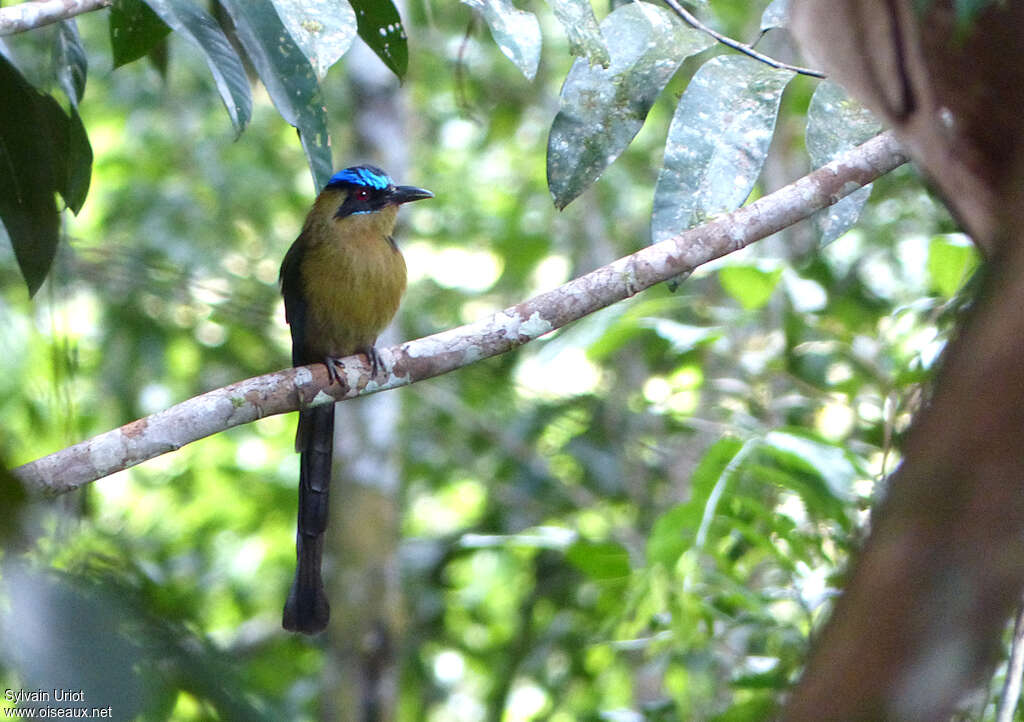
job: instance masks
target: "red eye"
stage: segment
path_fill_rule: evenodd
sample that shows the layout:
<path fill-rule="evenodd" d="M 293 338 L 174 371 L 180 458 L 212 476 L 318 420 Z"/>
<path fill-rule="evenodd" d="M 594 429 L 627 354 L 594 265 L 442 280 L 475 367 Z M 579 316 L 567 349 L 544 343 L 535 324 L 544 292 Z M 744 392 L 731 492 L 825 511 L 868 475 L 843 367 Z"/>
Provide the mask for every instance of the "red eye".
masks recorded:
<path fill-rule="evenodd" d="M 355 199 L 359 201 L 364 201 L 368 200 L 370 196 L 370 192 L 366 189 L 357 189 L 354 194 Z"/>

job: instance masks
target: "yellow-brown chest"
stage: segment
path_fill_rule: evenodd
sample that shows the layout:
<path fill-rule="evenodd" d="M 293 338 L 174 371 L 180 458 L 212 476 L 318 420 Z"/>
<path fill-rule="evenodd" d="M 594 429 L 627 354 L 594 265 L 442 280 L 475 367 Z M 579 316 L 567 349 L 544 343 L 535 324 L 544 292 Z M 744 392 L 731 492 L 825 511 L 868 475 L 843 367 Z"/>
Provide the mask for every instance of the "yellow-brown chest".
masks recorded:
<path fill-rule="evenodd" d="M 337 203 L 325 193 L 318 199 L 303 231 L 308 244 L 301 262 L 300 272 L 307 308 L 306 347 L 311 356 L 343 356 L 372 347 L 378 335 L 390 322 L 397 310 L 406 285 L 406 266 L 402 255 L 390 238 L 395 222 L 397 207 L 386 207 L 377 212 L 353 215 L 338 219 L 332 216 Z"/>

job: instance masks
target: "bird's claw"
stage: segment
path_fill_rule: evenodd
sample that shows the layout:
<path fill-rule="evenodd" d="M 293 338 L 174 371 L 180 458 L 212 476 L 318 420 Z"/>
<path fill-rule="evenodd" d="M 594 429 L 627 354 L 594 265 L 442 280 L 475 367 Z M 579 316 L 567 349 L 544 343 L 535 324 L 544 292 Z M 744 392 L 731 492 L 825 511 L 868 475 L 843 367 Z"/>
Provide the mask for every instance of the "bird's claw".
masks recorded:
<path fill-rule="evenodd" d="M 324 362 L 327 368 L 329 377 L 329 381 L 331 384 L 336 383 L 341 384 L 341 373 L 342 365 L 340 359 L 328 356 L 326 357 Z"/>
<path fill-rule="evenodd" d="M 370 368 L 370 377 L 374 378 L 382 371 L 386 370 L 383 359 L 375 347 L 372 346 L 362 350 L 367 357 Z M 341 359 L 329 356 L 324 358 L 324 363 L 328 370 L 329 380 L 331 384 L 336 383 L 341 384 L 343 365 Z"/>
<path fill-rule="evenodd" d="M 380 371 L 384 370 L 384 363 L 382 358 L 377 350 L 375 346 L 371 346 L 365 351 L 370 367 L 370 374 L 371 378 L 375 378 Z"/>

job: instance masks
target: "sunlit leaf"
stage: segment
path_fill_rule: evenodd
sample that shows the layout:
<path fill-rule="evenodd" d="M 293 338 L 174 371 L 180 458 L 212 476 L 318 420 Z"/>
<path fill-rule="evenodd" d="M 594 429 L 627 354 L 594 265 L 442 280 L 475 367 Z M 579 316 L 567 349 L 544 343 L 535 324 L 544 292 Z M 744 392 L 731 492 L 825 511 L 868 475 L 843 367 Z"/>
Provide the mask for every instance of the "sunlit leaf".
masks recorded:
<path fill-rule="evenodd" d="M 590 0 L 548 0 L 556 18 L 562 26 L 568 40 L 571 53 L 580 58 L 584 58 L 592 65 L 600 65 L 606 68 L 610 62 L 610 55 L 594 13 Z"/>
<path fill-rule="evenodd" d="M 828 302 L 828 294 L 822 284 L 814 280 L 800 276 L 797 272 L 789 268 L 784 268 L 782 279 L 790 303 L 794 310 L 802 313 L 822 311 Z"/>
<path fill-rule="evenodd" d="M 714 327 L 700 326 L 685 324 L 666 318 L 648 318 L 641 321 L 642 325 L 652 329 L 657 335 L 670 343 L 673 352 L 679 354 L 687 353 L 700 345 L 720 337 L 721 331 Z"/>
<path fill-rule="evenodd" d="M 761 307 L 768 301 L 782 277 L 782 267 L 771 270 L 763 270 L 755 266 L 747 265 L 730 265 L 719 270 L 718 275 L 719 281 L 725 291 L 742 305 L 746 310 L 753 310 Z"/>
<path fill-rule="evenodd" d="M 84 95 L 86 84 L 87 69 L 88 65 L 87 59 L 75 21 L 72 19 L 58 22 L 54 50 L 56 75 L 61 88 L 65 93 L 71 104 L 77 106 Z"/>
<path fill-rule="evenodd" d="M 979 255 L 975 246 L 966 237 L 958 235 L 945 235 L 932 238 L 929 245 L 927 268 L 930 286 L 944 296 L 952 298 L 979 264 Z"/>
<path fill-rule="evenodd" d="M 697 71 L 679 102 L 669 130 L 663 166 L 656 185 L 652 223 L 653 242 L 665 240 L 718 214 L 736 210 L 749 195 L 762 169 L 773 133 L 782 92 L 794 75 L 791 71 L 777 70 L 746 56 L 731 55 L 712 58 Z"/>
<path fill-rule="evenodd" d="M 290 36 L 270 0 L 222 0 L 234 23 L 240 40 L 276 107 L 284 119 L 298 130 L 316 188 L 323 188 L 333 172 L 324 104 L 317 78 L 312 66 Z"/>
<path fill-rule="evenodd" d="M 804 462 L 823 479 L 827 487 L 827 492 L 836 500 L 846 502 L 852 500 L 852 484 L 858 477 L 857 470 L 843 449 L 837 446 L 813 439 L 806 436 L 780 431 L 773 431 L 766 435 L 763 441 L 764 447 L 797 457 Z"/>
<path fill-rule="evenodd" d="M 189 0 L 146 0 L 147 4 L 177 33 L 198 47 L 202 52 L 237 134 L 241 133 L 251 117 L 252 101 L 248 79 L 241 61 L 213 17 Z"/>
<path fill-rule="evenodd" d="M 539 24 L 535 14 L 517 9 L 509 0 L 462 0 L 462 2 L 480 12 L 490 29 L 492 36 L 504 55 L 510 59 L 530 81 L 535 77 L 539 62 L 542 38 Z"/>
<path fill-rule="evenodd" d="M 631 567 L 627 550 L 619 544 L 614 542 L 599 542 L 577 541 L 566 550 L 566 557 L 571 563 L 593 579 L 602 581 L 621 580 L 629 576 Z"/>
<path fill-rule="evenodd" d="M 347 0 L 272 0 L 278 14 L 294 40 L 309 61 L 320 80 L 324 78 L 328 70 L 350 47 L 357 33 L 356 14 Z"/>
<path fill-rule="evenodd" d="M 762 14 L 760 26 L 761 33 L 773 28 L 788 26 L 789 0 L 772 0 Z"/>
<path fill-rule="evenodd" d="M 146 4 L 141 0 L 114 0 L 109 13 L 109 32 L 114 68 L 118 68 L 148 54 L 172 29 Z"/>
<path fill-rule="evenodd" d="M 821 82 L 813 94 L 807 114 L 806 143 L 813 165 L 819 167 L 833 160 L 844 152 L 864 142 L 881 131 L 881 126 L 870 112 L 848 96 L 839 85 L 826 80 Z M 837 203 L 815 214 L 814 221 L 821 234 L 820 242 L 827 245 L 851 228 L 856 223 L 873 187 L 869 184 L 855 191 Z"/>
<path fill-rule="evenodd" d="M 405 30 L 400 15 L 391 0 L 349 0 L 356 15 L 358 34 L 386 65 L 402 81 L 406 75 L 408 63 L 408 50 Z"/>
<path fill-rule="evenodd" d="M 556 206 L 562 209 L 597 179 L 608 165 L 620 155 L 640 129 L 654 101 L 685 58 L 706 48 L 713 41 L 705 34 L 684 26 L 666 10 L 647 3 L 638 2 L 624 4 L 607 16 L 600 27 L 612 57 L 608 68 L 596 67 L 581 58 L 575 61 L 562 87 L 559 112 L 553 122 L 548 141 L 547 174 L 549 187 Z"/>

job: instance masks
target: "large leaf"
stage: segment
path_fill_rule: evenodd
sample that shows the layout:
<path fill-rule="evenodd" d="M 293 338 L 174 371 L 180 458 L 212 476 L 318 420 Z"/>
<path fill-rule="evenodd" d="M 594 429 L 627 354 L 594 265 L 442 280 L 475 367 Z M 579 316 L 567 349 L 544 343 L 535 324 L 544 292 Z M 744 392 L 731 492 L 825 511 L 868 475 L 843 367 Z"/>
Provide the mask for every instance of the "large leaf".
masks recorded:
<path fill-rule="evenodd" d="M 252 101 L 248 79 L 241 61 L 213 17 L 189 0 L 146 0 L 147 4 L 159 15 L 162 20 L 181 36 L 198 47 L 204 55 L 208 67 L 237 134 L 241 133 L 251 117 Z"/>
<path fill-rule="evenodd" d="M 54 155 L 57 173 L 58 190 L 71 210 L 77 215 L 85 201 L 91 179 L 92 151 L 85 128 L 76 108 L 84 96 L 88 63 L 75 20 L 68 20 L 57 23 L 54 50 L 55 70 L 59 84 L 70 102 L 70 118 L 53 105 L 49 105 L 49 112 L 53 114 L 51 125 L 55 147 Z"/>
<path fill-rule="evenodd" d="M 765 9 L 762 15 L 760 26 L 761 32 L 778 27 L 784 27 L 788 25 L 789 0 L 773 0 Z"/>
<path fill-rule="evenodd" d="M 797 462 L 792 472 L 809 471 L 823 483 L 810 483 L 798 473 L 789 473 L 790 485 L 799 493 L 810 510 L 845 523 L 847 519 L 846 507 L 853 498 L 852 486 L 858 477 L 858 471 L 845 451 L 839 447 L 796 432 L 772 431 L 763 438 L 762 450 L 790 463 Z"/>
<path fill-rule="evenodd" d="M 86 131 L 76 108 L 72 105 L 69 119 L 55 102 L 47 106 L 51 117 L 50 124 L 58 191 L 71 211 L 77 215 L 83 206 L 90 186 L 93 155 Z"/>
<path fill-rule="evenodd" d="M 0 169 L 0 216 L 12 244 L 18 264 L 31 295 L 37 291 L 49 272 L 59 241 L 59 219 L 54 194 L 60 192 L 68 206 L 77 212 L 85 198 L 91 166 L 91 150 L 80 120 L 73 108 L 70 118 L 55 99 L 36 90 L 4 56 L 0 53 L 0 96 L 5 100 L 0 105 Z"/>
<path fill-rule="evenodd" d="M 72 105 L 77 106 L 84 95 L 86 83 L 87 67 L 87 59 L 75 21 L 71 19 L 57 23 L 57 32 L 55 37 L 54 56 L 56 74 L 59 83 Z"/>
<path fill-rule="evenodd" d="M 548 141 L 547 174 L 549 187 L 556 206 L 562 209 L 595 181 L 609 164 L 619 156 L 640 129 L 654 101 L 685 58 L 706 48 L 712 41 L 707 35 L 683 26 L 665 9 L 643 2 L 631 2 L 620 7 L 606 17 L 600 26 L 611 56 L 611 64 L 606 68 L 592 66 L 584 59 L 575 60 L 561 91 L 560 109 L 552 125 Z"/>
<path fill-rule="evenodd" d="M 691 497 L 689 501 L 672 508 L 663 514 L 655 521 L 647 543 L 647 557 L 649 565 L 659 563 L 669 567 L 674 565 L 682 553 L 693 546 L 715 516 L 718 504 L 745 453 L 743 448 L 752 448 L 738 439 L 726 437 L 713 444 L 705 453 L 691 477 Z"/>
<path fill-rule="evenodd" d="M 824 81 L 819 84 L 812 97 L 807 113 L 806 144 L 813 164 L 818 167 L 826 164 L 848 150 L 861 144 L 881 131 L 881 125 L 869 111 L 848 96 L 840 86 L 829 81 Z M 814 221 L 820 232 L 820 242 L 825 245 L 836 239 L 855 224 L 871 192 L 872 185 L 868 184 L 826 209 L 815 214 Z"/>
<path fill-rule="evenodd" d="M 561 25 L 569 42 L 570 52 L 575 56 L 585 59 L 592 65 L 600 65 L 607 68 L 611 61 L 610 54 L 602 36 L 590 0 L 548 0 L 555 16 Z"/>
<path fill-rule="evenodd" d="M 147 55 L 172 29 L 147 5 L 141 0 L 114 0 L 109 12 L 109 32 L 114 69 Z"/>
<path fill-rule="evenodd" d="M 356 14 L 358 34 L 386 65 L 400 80 L 404 80 L 408 64 L 408 52 L 406 34 L 400 15 L 391 0 L 350 0 L 352 7 Z"/>
<path fill-rule="evenodd" d="M 349 49 L 357 33 L 356 14 L 347 0 L 272 0 L 278 14 L 294 40 L 311 64 L 318 79 L 322 80 L 331 66 Z"/>
<path fill-rule="evenodd" d="M 235 24 L 240 40 L 275 105 L 285 120 L 297 129 L 311 170 L 315 188 L 323 188 L 333 172 L 324 104 L 316 75 L 311 65 L 289 34 L 270 0 L 221 0 Z"/>
<path fill-rule="evenodd" d="M 492 36 L 501 50 L 519 69 L 530 81 L 535 77 L 540 58 L 541 42 L 541 33 L 539 23 L 535 15 L 518 9 L 508 0 L 462 0 L 462 2 L 480 12 L 490 29 Z"/>
<path fill-rule="evenodd" d="M 686 354 L 701 345 L 718 339 L 722 334 L 720 328 L 685 324 L 666 318 L 653 317 L 640 319 L 640 325 L 652 329 L 656 334 L 670 344 L 672 352 L 676 354 Z"/>
<path fill-rule="evenodd" d="M 794 73 L 775 69 L 746 56 L 731 55 L 712 58 L 697 71 L 679 102 L 669 130 L 663 165 L 656 185 L 652 223 L 653 242 L 665 240 L 715 215 L 737 209 L 749 195 L 762 169 L 773 133 L 782 93 Z"/>

